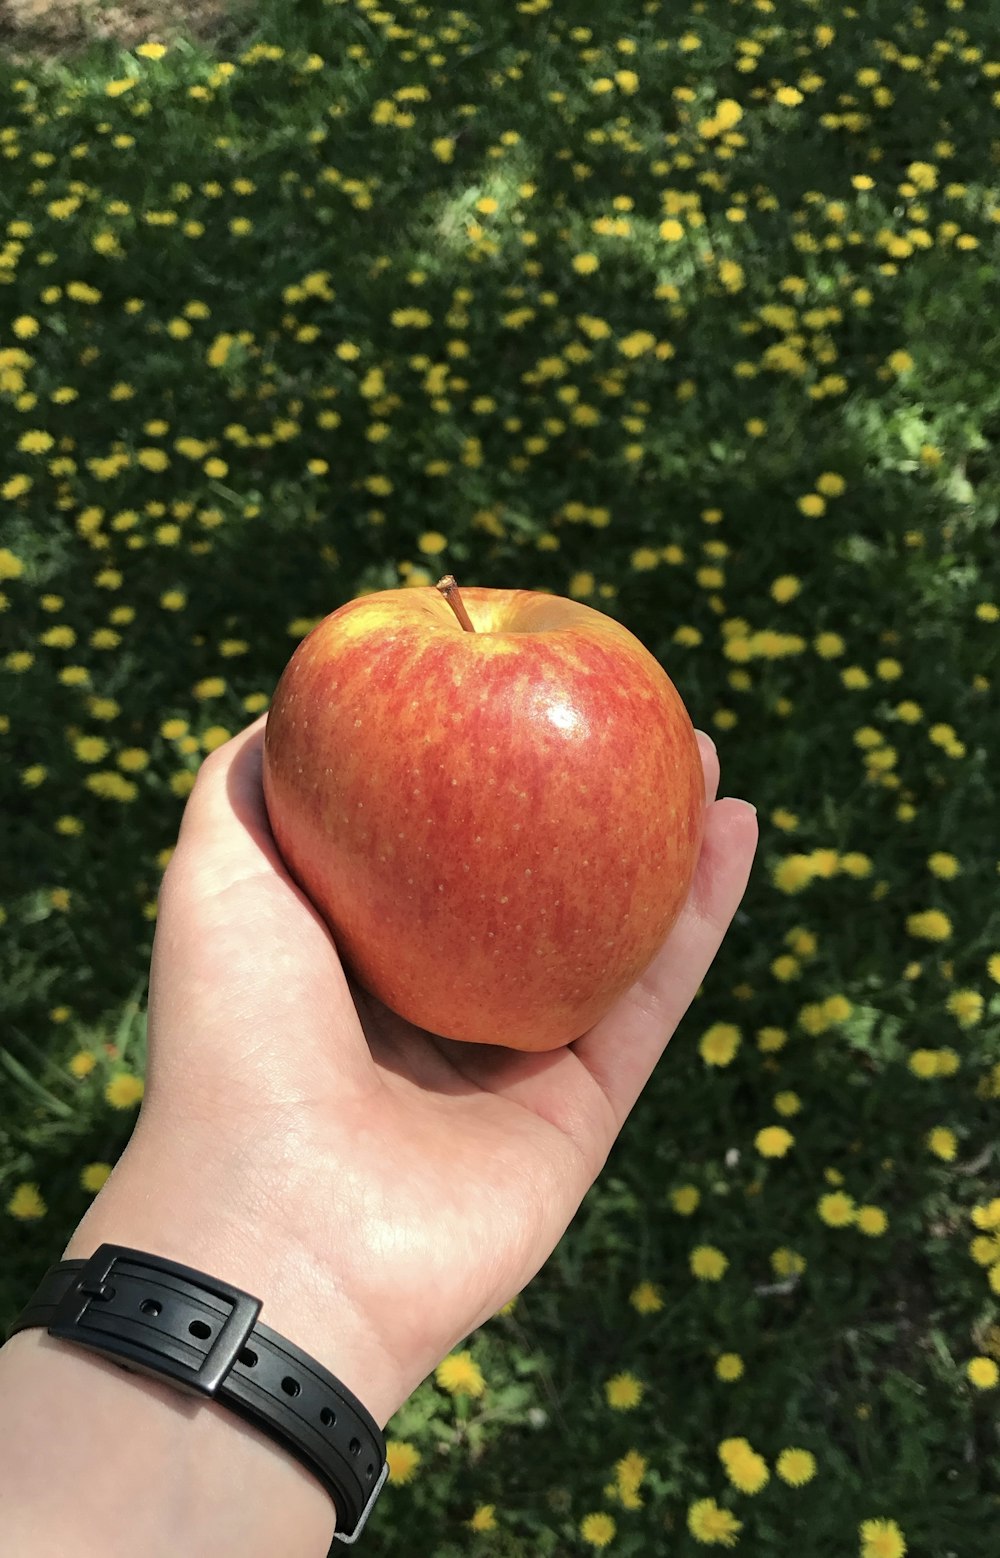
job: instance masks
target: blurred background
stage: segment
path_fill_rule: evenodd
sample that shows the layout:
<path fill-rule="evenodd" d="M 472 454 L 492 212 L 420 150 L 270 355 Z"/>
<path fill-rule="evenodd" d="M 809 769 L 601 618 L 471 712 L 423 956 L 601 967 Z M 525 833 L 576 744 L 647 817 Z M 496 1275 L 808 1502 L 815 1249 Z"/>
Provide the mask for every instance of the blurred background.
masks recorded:
<path fill-rule="evenodd" d="M 762 839 L 748 894 L 724 949 L 581 1211 L 540 1276 L 418 1390 L 389 1426 L 391 1480 L 363 1540 L 372 1555 L 434 1554 L 698 1554 L 714 1546 L 771 1558 L 983 1558 L 997 1511 L 1000 1332 L 1000 844 L 996 823 L 1000 342 L 1000 13 L 961 1 L 820 6 L 796 0 L 415 3 L 367 0 L 92 5 L 6 0 L 0 7 L 0 712 L 4 833 L 0 871 L 0 1324 L 5 1329 L 63 1246 L 130 1136 L 143 1093 L 146 982 L 159 885 L 200 760 L 263 711 L 294 645 L 322 617 L 358 593 L 437 580 L 568 594 L 624 622 L 657 656 L 722 755 L 722 790 L 758 804 Z"/>

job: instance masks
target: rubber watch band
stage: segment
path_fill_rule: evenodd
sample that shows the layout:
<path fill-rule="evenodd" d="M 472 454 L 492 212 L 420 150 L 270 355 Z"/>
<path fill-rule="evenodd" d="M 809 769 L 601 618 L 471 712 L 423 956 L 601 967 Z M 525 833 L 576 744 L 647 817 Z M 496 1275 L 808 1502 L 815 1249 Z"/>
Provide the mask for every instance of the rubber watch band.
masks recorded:
<path fill-rule="evenodd" d="M 184 1393 L 218 1401 L 277 1441 L 319 1478 L 336 1505 L 337 1526 L 333 1541 L 351 1544 L 358 1538 L 388 1475 L 384 1438 L 375 1420 L 346 1386 L 294 1344 L 258 1320 L 263 1301 L 197 1269 L 128 1247 L 104 1243 L 87 1259 L 65 1260 L 47 1271 L 30 1301 L 7 1332 L 7 1339 L 26 1328 L 43 1327 L 49 1335 L 100 1353 L 125 1370 L 167 1380 Z"/>

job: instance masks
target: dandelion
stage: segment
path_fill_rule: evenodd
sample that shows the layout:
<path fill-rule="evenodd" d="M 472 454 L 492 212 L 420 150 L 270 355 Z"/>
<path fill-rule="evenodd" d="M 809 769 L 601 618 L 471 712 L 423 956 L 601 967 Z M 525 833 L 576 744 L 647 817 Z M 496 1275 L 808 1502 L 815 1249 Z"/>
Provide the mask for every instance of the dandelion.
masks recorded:
<path fill-rule="evenodd" d="M 946 914 L 939 910 L 930 909 L 911 914 L 907 917 L 906 928 L 910 935 L 923 939 L 938 942 L 948 939 L 952 933 L 951 921 Z"/>
<path fill-rule="evenodd" d="M 630 1295 L 630 1302 L 639 1314 L 654 1314 L 664 1307 L 664 1300 L 658 1287 L 653 1283 L 646 1281 L 637 1286 Z"/>
<path fill-rule="evenodd" d="M 636 1509 L 643 1507 L 643 1502 L 638 1492 L 648 1465 L 646 1458 L 633 1449 L 615 1463 L 615 1488 L 625 1508 Z"/>
<path fill-rule="evenodd" d="M 719 1022 L 711 1026 L 703 1035 L 699 1044 L 699 1051 L 703 1060 L 707 1065 L 721 1068 L 729 1065 L 735 1057 L 741 1042 L 740 1030 L 732 1024 Z"/>
<path fill-rule="evenodd" d="M 841 1191 L 836 1191 L 821 1196 L 817 1208 L 821 1220 L 832 1228 L 841 1228 L 850 1225 L 855 1219 L 855 1204 L 851 1196 Z"/>
<path fill-rule="evenodd" d="M 786 1155 L 794 1143 L 794 1136 L 782 1126 L 775 1125 L 764 1128 L 757 1133 L 754 1144 L 757 1150 L 764 1158 L 780 1158 Z"/>
<path fill-rule="evenodd" d="M 860 1539 L 860 1558 L 905 1558 L 907 1547 L 903 1534 L 896 1522 L 892 1520 L 876 1518 L 863 1521 L 859 1529 Z"/>
<path fill-rule="evenodd" d="M 869 1237 L 880 1237 L 888 1229 L 888 1218 L 883 1210 L 873 1205 L 863 1205 L 857 1208 L 855 1223 L 860 1232 Z"/>
<path fill-rule="evenodd" d="M 636 1376 L 628 1372 L 622 1372 L 605 1382 L 605 1396 L 608 1405 L 616 1410 L 631 1410 L 641 1402 L 644 1391 L 644 1385 Z"/>
<path fill-rule="evenodd" d="M 926 1135 L 926 1145 L 934 1156 L 945 1162 L 950 1162 L 954 1160 L 957 1154 L 958 1141 L 954 1132 L 947 1127 L 939 1126 L 934 1128 Z"/>
<path fill-rule="evenodd" d="M 14 1218 L 21 1221 L 34 1221 L 46 1215 L 47 1207 L 37 1183 L 23 1182 L 16 1186 L 6 1203 L 6 1211 Z"/>
<path fill-rule="evenodd" d="M 984 998 L 979 992 L 969 989 L 960 989 L 953 992 L 946 1001 L 946 1008 L 950 1015 L 954 1016 L 962 1028 L 968 1028 L 976 1025 L 981 1019 L 984 1008 Z"/>
<path fill-rule="evenodd" d="M 972 1385 L 980 1390 L 989 1390 L 995 1388 L 1000 1380 L 1000 1370 L 993 1359 L 983 1356 L 978 1356 L 970 1361 L 966 1367 L 966 1375 Z"/>
<path fill-rule="evenodd" d="M 588 1545 L 601 1549 L 609 1545 L 616 1533 L 617 1528 L 616 1523 L 612 1516 L 604 1512 L 595 1512 L 587 1515 L 581 1520 L 579 1529 L 581 1537 Z"/>
<path fill-rule="evenodd" d="M 761 1491 L 770 1480 L 770 1473 L 764 1458 L 754 1450 L 745 1438 L 737 1437 L 722 1441 L 717 1450 L 729 1481 L 741 1492 L 754 1495 Z"/>
<path fill-rule="evenodd" d="M 688 1530 L 695 1540 L 704 1545 L 715 1545 L 731 1548 L 736 1545 L 743 1524 L 731 1512 L 719 1506 L 713 1498 L 706 1498 L 697 1501 L 690 1506 L 687 1519 Z"/>
<path fill-rule="evenodd" d="M 801 581 L 793 575 L 786 575 L 777 579 L 772 583 L 770 591 L 773 599 L 780 604 L 784 604 L 795 598 L 801 591 Z"/>
<path fill-rule="evenodd" d="M 142 1100 L 144 1093 L 144 1079 L 127 1072 L 122 1072 L 110 1079 L 104 1090 L 104 1098 L 112 1108 L 123 1110 L 131 1107 Z"/>
<path fill-rule="evenodd" d="M 392 1483 L 403 1484 L 410 1482 L 422 1458 L 420 1451 L 410 1442 L 391 1439 L 386 1442 L 386 1459 L 389 1469 L 389 1479 Z"/>
<path fill-rule="evenodd" d="M 729 1265 L 728 1259 L 720 1249 L 710 1245 L 699 1245 L 690 1253 L 689 1264 L 693 1275 L 699 1280 L 715 1282 L 721 1280 Z"/>
<path fill-rule="evenodd" d="M 772 1252 L 770 1259 L 772 1269 L 776 1277 L 783 1280 L 802 1274 L 806 1268 L 806 1260 L 801 1254 L 786 1247 L 782 1247 Z"/>
<path fill-rule="evenodd" d="M 468 1349 L 447 1356 L 435 1369 L 435 1379 L 439 1386 L 453 1395 L 465 1394 L 474 1397 L 480 1397 L 486 1389 L 486 1383 L 481 1371 Z"/>
<path fill-rule="evenodd" d="M 780 1452 L 775 1467 L 777 1476 L 791 1487 L 801 1487 L 811 1481 L 816 1474 L 817 1466 L 815 1458 L 810 1451 L 799 1448 L 787 1448 Z"/>

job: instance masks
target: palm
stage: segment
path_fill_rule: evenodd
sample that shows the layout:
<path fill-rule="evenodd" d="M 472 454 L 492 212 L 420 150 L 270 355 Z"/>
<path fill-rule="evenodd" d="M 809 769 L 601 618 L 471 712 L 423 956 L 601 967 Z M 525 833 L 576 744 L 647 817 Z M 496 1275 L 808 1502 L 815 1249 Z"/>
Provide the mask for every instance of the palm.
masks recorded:
<path fill-rule="evenodd" d="M 577 1209 L 716 950 L 745 885 L 756 835 L 743 808 L 722 803 L 709 810 L 705 844 L 689 902 L 666 946 L 642 979 L 595 1028 L 573 1045 L 539 1055 L 445 1040 L 406 1023 L 345 974 L 328 930 L 282 866 L 268 827 L 260 788 L 260 722 L 237 740 L 221 785 L 208 768 L 201 809 L 189 802 L 177 853 L 164 888 L 153 964 L 149 1104 L 188 1132 L 200 1125 L 268 1200 L 279 1197 L 281 1216 L 320 1267 L 336 1253 L 341 1275 L 395 1357 L 406 1362 L 417 1383 L 446 1349 L 489 1317 L 541 1267 Z M 718 782 L 718 760 L 705 742 L 706 791 L 711 801 Z M 160 979 L 157 969 L 168 959 L 171 977 Z"/>

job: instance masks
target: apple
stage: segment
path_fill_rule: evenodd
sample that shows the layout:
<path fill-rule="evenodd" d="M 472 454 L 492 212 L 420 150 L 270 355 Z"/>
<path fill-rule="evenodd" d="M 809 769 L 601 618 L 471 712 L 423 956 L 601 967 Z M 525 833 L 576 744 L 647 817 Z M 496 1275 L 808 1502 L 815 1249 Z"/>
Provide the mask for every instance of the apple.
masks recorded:
<path fill-rule="evenodd" d="M 449 575 L 439 585 L 385 590 L 357 597 L 327 616 L 299 644 L 280 677 L 266 722 L 263 761 L 264 798 L 277 847 L 291 874 L 326 922 L 348 971 L 390 1009 L 421 1028 L 448 1038 L 533 1052 L 554 1049 L 583 1035 L 644 970 L 676 920 L 691 885 L 701 844 L 705 803 L 703 771 L 693 725 L 672 682 L 653 655 L 623 625 L 583 603 L 538 591 L 469 587 L 460 592 Z"/>

